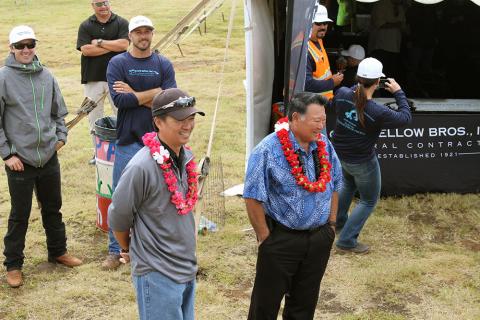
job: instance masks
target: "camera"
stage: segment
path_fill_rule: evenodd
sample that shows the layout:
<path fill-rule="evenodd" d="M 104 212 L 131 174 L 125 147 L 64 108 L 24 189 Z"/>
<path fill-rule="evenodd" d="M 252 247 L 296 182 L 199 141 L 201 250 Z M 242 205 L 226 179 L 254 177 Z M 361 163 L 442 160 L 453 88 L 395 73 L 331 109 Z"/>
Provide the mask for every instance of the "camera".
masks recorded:
<path fill-rule="evenodd" d="M 387 78 L 380 78 L 380 79 L 379 83 L 378 88 L 384 89 L 386 88 L 385 84 L 389 81 L 388 80 Z"/>

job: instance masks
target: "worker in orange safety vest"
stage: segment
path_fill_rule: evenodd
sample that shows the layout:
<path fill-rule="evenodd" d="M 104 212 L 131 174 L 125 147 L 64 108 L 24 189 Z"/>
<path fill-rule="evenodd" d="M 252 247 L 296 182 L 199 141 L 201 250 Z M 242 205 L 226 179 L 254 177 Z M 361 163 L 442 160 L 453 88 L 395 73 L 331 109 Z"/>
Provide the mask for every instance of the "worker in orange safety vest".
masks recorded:
<path fill-rule="evenodd" d="M 343 79 L 343 74 L 340 73 L 332 74 L 327 53 L 323 45 L 323 39 L 327 33 L 328 25 L 332 20 L 328 18 L 328 15 L 326 7 L 322 5 L 317 5 L 317 11 L 314 17 L 311 34 L 308 44 L 308 59 L 306 69 L 305 91 L 318 93 L 329 99 L 333 99 L 333 89 L 341 83 Z"/>

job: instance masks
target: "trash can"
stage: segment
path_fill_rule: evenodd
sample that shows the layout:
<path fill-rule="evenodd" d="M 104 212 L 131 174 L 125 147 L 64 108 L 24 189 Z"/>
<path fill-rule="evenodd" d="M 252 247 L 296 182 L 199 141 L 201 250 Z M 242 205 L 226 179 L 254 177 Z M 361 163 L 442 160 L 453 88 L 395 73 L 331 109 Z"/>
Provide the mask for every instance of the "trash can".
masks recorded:
<path fill-rule="evenodd" d="M 95 137 L 95 149 L 96 171 L 96 195 L 97 211 L 96 226 L 104 232 L 108 232 L 108 222 L 107 215 L 113 192 L 113 166 L 115 158 L 116 132 L 116 117 L 104 117 L 96 120 L 94 125 Z"/>

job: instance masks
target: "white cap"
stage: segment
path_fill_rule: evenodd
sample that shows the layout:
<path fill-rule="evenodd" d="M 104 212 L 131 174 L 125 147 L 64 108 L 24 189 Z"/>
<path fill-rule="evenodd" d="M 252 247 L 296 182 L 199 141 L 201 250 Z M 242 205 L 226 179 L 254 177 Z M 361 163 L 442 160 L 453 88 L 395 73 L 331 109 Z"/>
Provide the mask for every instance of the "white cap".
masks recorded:
<path fill-rule="evenodd" d="M 348 48 L 348 52 L 347 50 L 343 50 L 341 51 L 341 55 L 348 57 L 351 57 L 358 60 L 363 60 L 365 57 L 365 51 L 363 47 L 359 45 L 353 44 Z"/>
<path fill-rule="evenodd" d="M 34 32 L 32 28 L 28 26 L 24 25 L 19 25 L 21 26 L 17 26 L 12 29 L 9 35 L 9 41 L 10 45 L 21 41 L 26 39 L 30 39 L 37 40 Z"/>
<path fill-rule="evenodd" d="M 152 21 L 148 18 L 144 16 L 136 16 L 132 18 L 131 19 L 129 23 L 129 32 L 131 32 L 135 29 L 141 27 L 148 27 L 154 30 L 154 27 Z"/>
<path fill-rule="evenodd" d="M 318 4 L 316 13 L 312 22 L 314 23 L 319 22 L 332 22 L 332 20 L 328 18 L 328 14 L 327 9 L 326 7 L 322 5 L 319 5 Z"/>
<path fill-rule="evenodd" d="M 385 76 L 382 72 L 383 67 L 382 63 L 378 60 L 374 58 L 369 57 L 362 60 L 358 66 L 357 75 L 363 78 L 372 79 L 376 79 L 381 77 L 385 77 Z"/>

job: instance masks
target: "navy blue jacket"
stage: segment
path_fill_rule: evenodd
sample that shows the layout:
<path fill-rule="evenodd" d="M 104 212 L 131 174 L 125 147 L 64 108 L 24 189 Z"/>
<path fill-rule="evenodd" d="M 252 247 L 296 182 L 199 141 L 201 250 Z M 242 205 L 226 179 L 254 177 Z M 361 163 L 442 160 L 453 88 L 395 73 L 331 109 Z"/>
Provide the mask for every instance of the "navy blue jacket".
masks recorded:
<path fill-rule="evenodd" d="M 137 97 L 132 93 L 118 93 L 113 90 L 113 85 L 115 81 L 122 81 L 128 84 L 135 91 L 140 92 L 156 88 L 168 89 L 169 88 L 176 88 L 175 72 L 172 63 L 166 58 L 160 55 L 154 53 L 147 58 L 135 58 L 129 52 L 125 52 L 114 57 L 110 60 L 107 70 L 107 79 L 110 93 L 115 105 L 118 109 L 117 122 L 117 144 L 122 145 L 127 145 L 136 142 L 143 144 L 142 137 L 145 133 L 150 132 L 154 130 L 153 126 L 151 109 L 145 106 L 139 106 Z"/>
<path fill-rule="evenodd" d="M 362 126 L 358 119 L 355 106 L 353 102 L 354 93 L 352 89 L 344 87 L 340 87 L 336 93 L 333 100 L 332 105 L 335 109 L 337 117 L 336 124 L 332 140 L 335 149 L 340 160 L 349 163 L 362 163 L 372 159 L 375 155 L 375 145 L 383 128 L 398 128 L 406 125 L 410 122 L 412 117 L 405 93 L 401 90 L 395 92 L 394 97 L 398 106 L 398 111 L 393 110 L 372 100 L 368 100 L 364 112 L 365 127 Z"/>

